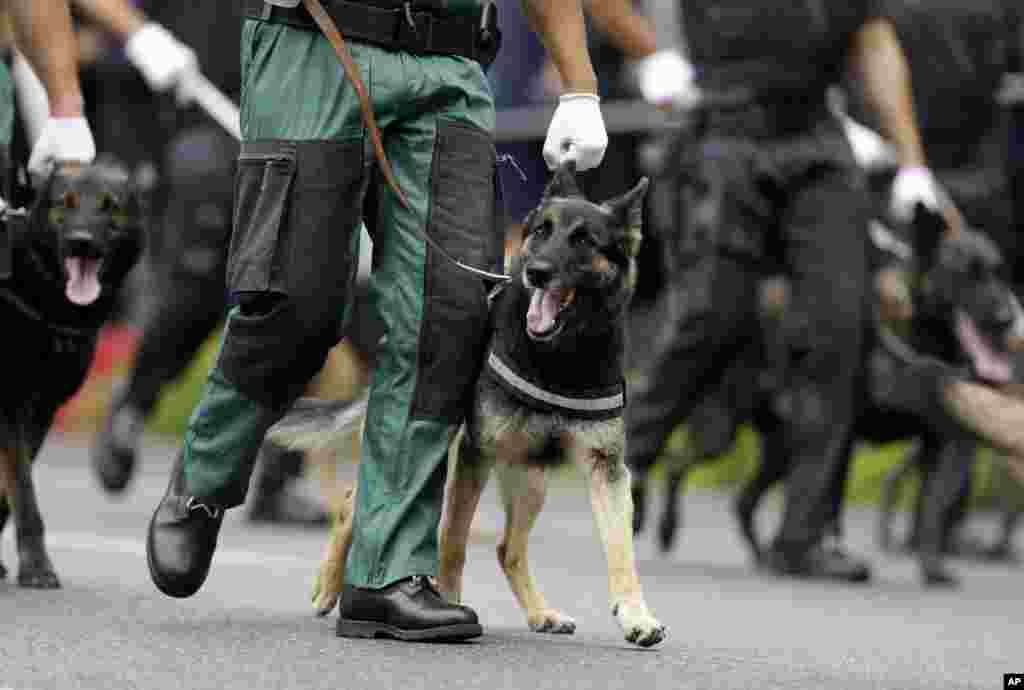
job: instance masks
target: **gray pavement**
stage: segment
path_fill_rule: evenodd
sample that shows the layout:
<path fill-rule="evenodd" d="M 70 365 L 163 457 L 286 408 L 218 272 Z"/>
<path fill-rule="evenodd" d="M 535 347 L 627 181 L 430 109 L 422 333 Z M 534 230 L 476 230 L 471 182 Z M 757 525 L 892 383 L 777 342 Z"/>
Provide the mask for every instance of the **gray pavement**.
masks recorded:
<path fill-rule="evenodd" d="M 669 640 L 652 650 L 637 650 L 623 641 L 609 611 L 603 557 L 592 526 L 586 493 L 571 477 L 557 481 L 531 541 L 534 573 L 550 603 L 577 618 L 577 635 L 557 637 L 530 634 L 493 557 L 501 518 L 492 489 L 485 497 L 467 567 L 467 601 L 477 608 L 487 633 L 478 642 L 449 646 L 342 640 L 333 635 L 333 620 L 313 617 L 307 597 L 325 537 L 319 531 L 248 526 L 239 510 L 229 514 L 210 578 L 202 591 L 190 600 L 173 600 L 160 595 L 149 581 L 144 558 L 145 523 L 163 491 L 173 449 L 155 444 L 147 449 L 138 478 L 121 500 L 108 501 L 91 478 L 83 440 L 57 437 L 45 448 L 36 472 L 51 551 L 65 588 L 37 593 L 0 581 L 0 690 L 258 688 L 519 688 L 648 688 L 953 689 L 1002 687 L 1002 673 L 1024 670 L 1017 618 L 1022 614 L 1020 571 L 1009 567 L 955 562 L 966 583 L 960 592 L 923 592 L 910 559 L 883 556 L 870 549 L 870 515 L 853 511 L 848 520 L 851 547 L 874 558 L 877 576 L 872 587 L 847 587 L 762 577 L 751 570 L 731 526 L 726 498 L 708 494 L 687 496 L 684 538 L 671 556 L 660 556 L 648 536 L 638 543 L 639 565 L 648 603 L 669 629 Z M 15 565 L 13 541 L 9 533 L 0 540 L 5 565 Z M 777 501 L 765 511 L 765 530 L 777 516 Z"/>

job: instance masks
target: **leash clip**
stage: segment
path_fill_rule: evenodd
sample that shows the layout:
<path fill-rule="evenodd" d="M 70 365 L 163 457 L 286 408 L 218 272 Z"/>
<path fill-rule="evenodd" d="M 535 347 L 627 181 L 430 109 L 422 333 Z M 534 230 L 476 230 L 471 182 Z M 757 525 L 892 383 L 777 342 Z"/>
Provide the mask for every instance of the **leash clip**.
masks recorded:
<path fill-rule="evenodd" d="M 218 506 L 213 506 L 197 501 L 194 496 L 188 499 L 185 506 L 189 512 L 199 509 L 205 510 L 209 518 L 216 520 L 221 515 L 221 508 Z"/>
<path fill-rule="evenodd" d="M 410 0 L 406 0 L 402 6 L 406 23 L 413 33 L 414 35 L 418 35 L 418 31 L 412 11 L 412 3 Z"/>

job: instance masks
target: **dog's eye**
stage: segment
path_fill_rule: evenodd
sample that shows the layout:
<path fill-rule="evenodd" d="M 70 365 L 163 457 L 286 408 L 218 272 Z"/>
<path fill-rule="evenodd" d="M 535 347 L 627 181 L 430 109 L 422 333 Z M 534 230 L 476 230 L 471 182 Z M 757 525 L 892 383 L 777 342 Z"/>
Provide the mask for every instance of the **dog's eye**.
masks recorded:
<path fill-rule="evenodd" d="M 597 247 L 597 241 L 590 232 L 583 228 L 576 228 L 571 234 L 569 240 L 572 247 L 582 249 L 593 249 Z"/>
<path fill-rule="evenodd" d="M 538 238 L 543 239 L 549 237 L 553 230 L 553 222 L 549 219 L 545 219 L 544 221 L 534 227 L 531 234 Z"/>
<path fill-rule="evenodd" d="M 123 208 L 115 207 L 110 212 L 111 225 L 118 230 L 125 228 L 128 224 L 128 214 Z"/>
<path fill-rule="evenodd" d="M 99 197 L 98 204 L 98 209 L 102 212 L 108 212 L 114 210 L 117 205 L 113 197 L 109 194 L 104 194 Z"/>
<path fill-rule="evenodd" d="M 50 225 L 57 226 L 63 225 L 65 218 L 65 212 L 63 208 L 55 207 L 50 209 L 48 216 L 48 221 Z"/>

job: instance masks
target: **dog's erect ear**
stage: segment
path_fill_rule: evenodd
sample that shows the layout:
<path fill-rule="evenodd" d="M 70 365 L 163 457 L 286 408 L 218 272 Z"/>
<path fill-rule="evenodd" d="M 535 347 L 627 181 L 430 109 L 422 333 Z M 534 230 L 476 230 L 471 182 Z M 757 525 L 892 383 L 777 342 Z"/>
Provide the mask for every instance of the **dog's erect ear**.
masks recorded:
<path fill-rule="evenodd" d="M 620 218 L 624 228 L 624 246 L 626 255 L 634 259 L 638 255 L 642 239 L 642 217 L 643 203 L 649 184 L 648 177 L 643 177 L 634 188 L 622 195 L 604 202 L 603 206 Z"/>
<path fill-rule="evenodd" d="M 578 186 L 576 179 L 576 167 L 574 161 L 569 161 L 557 167 L 553 172 L 553 175 L 544 192 L 542 202 L 553 197 L 569 198 L 573 197 L 580 198 L 584 196 Z"/>
<path fill-rule="evenodd" d="M 935 264 L 940 246 L 947 229 L 947 224 L 941 213 L 931 210 L 923 204 L 919 202 L 915 207 L 910 226 L 914 246 L 921 262 L 921 269 L 927 271 Z"/>

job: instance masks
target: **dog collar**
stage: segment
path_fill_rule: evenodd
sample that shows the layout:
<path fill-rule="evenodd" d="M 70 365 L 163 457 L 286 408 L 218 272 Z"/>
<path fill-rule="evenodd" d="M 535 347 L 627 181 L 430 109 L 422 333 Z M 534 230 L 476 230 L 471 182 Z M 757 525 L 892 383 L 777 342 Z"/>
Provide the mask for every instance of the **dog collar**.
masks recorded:
<path fill-rule="evenodd" d="M 567 395 L 562 392 L 555 392 L 548 390 L 521 376 L 492 349 L 489 354 L 486 369 L 491 378 L 505 390 L 525 404 L 535 409 L 561 412 L 570 416 L 592 419 L 605 419 L 620 416 L 625 406 L 625 388 L 622 382 L 614 386 L 592 391 L 587 391 L 580 395 Z"/>

